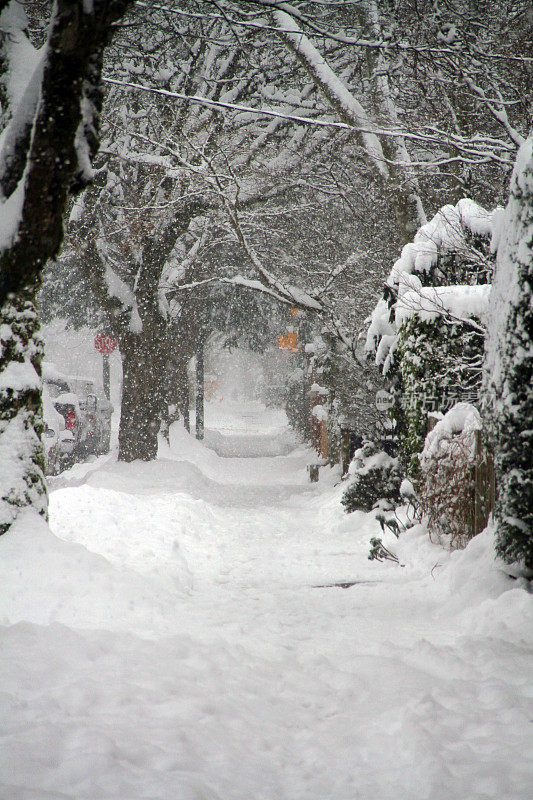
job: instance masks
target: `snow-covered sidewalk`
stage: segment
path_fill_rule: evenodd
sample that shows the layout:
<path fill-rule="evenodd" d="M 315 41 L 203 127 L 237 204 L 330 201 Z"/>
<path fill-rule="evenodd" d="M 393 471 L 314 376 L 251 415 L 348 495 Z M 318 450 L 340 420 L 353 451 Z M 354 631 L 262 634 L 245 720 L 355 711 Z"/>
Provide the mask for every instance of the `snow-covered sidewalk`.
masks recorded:
<path fill-rule="evenodd" d="M 5 800 L 112 800 L 486 800 L 529 800 L 533 779 L 532 596 L 494 567 L 489 534 L 476 538 L 465 552 L 450 555 L 431 543 L 419 528 L 392 542 L 404 567 L 367 561 L 368 542 L 380 530 L 371 515 L 343 513 L 335 474 L 325 470 L 319 484 L 309 484 L 305 466 L 314 457 L 291 438 L 282 415 L 251 405 L 240 415 L 211 408 L 205 447 L 174 426 L 170 445 L 156 463 L 123 465 L 110 460 L 72 470 L 52 492 L 50 529 L 35 517 L 25 517 L 0 542 L 0 799 Z M 358 581 L 349 589 L 329 585 Z"/>

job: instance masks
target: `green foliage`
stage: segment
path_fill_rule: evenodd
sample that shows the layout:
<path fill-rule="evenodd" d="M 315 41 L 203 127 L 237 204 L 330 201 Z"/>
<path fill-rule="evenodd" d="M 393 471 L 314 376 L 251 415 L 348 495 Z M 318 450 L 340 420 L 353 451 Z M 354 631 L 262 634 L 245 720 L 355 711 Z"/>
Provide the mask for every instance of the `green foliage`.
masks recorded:
<path fill-rule="evenodd" d="M 488 376 L 488 397 L 491 414 L 492 434 L 496 456 L 497 501 L 495 515 L 497 523 L 497 551 L 506 563 L 519 562 L 529 575 L 533 573 L 533 304 L 533 139 L 524 144 L 522 159 L 522 169 L 516 170 L 512 185 L 507 219 L 510 229 L 507 240 L 507 248 L 498 254 L 498 269 L 502 276 L 492 291 L 501 293 L 495 300 L 506 301 L 503 319 L 491 332 L 494 341 L 489 342 L 488 354 L 494 358 L 494 351 L 498 357 Z"/>
<path fill-rule="evenodd" d="M 21 509 L 32 505 L 42 516 L 47 516 L 47 497 L 44 476 L 44 453 L 40 437 L 44 429 L 39 381 L 41 360 L 43 355 L 43 346 L 38 334 L 39 326 L 32 292 L 24 291 L 15 296 L 11 294 L 0 311 L 0 375 L 1 379 L 0 400 L 0 534 L 5 533 L 16 518 Z"/>
<path fill-rule="evenodd" d="M 419 477 L 418 455 L 422 450 L 427 430 L 427 412 L 433 410 L 445 410 L 463 397 L 476 398 L 481 384 L 481 365 L 483 354 L 484 341 L 481 335 L 463 323 L 447 324 L 441 319 L 427 321 L 415 316 L 404 324 L 400 330 L 398 347 L 394 357 L 397 365 L 397 401 L 392 411 L 400 438 L 400 450 L 402 460 L 410 477 L 416 481 Z"/>
<path fill-rule="evenodd" d="M 382 451 L 378 451 L 374 443 L 366 442 L 354 455 L 353 463 L 354 467 L 352 481 L 344 493 L 341 502 L 347 513 L 359 510 L 369 512 L 378 505 L 383 505 L 382 501 L 391 506 L 397 505 L 401 502 L 400 487 L 402 480 L 402 476 L 397 459 L 392 458 Z"/>
<path fill-rule="evenodd" d="M 399 563 L 398 557 L 384 546 L 381 538 L 373 537 L 370 541 L 370 551 L 368 557 L 369 560 L 375 560 L 382 561 L 389 560 L 395 563 Z"/>

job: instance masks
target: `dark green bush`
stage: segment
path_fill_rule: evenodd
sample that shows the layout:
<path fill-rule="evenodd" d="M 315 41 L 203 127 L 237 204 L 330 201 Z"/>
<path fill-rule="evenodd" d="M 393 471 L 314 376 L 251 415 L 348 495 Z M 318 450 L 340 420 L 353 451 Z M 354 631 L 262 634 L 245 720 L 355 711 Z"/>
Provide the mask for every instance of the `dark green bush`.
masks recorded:
<path fill-rule="evenodd" d="M 383 500 L 392 508 L 401 503 L 400 488 L 402 477 L 398 460 L 391 457 L 386 453 L 378 450 L 374 442 L 365 442 L 362 448 L 356 451 L 350 469 L 352 480 L 344 493 L 341 501 L 347 513 L 359 510 L 369 512 L 379 504 L 383 509 Z"/>

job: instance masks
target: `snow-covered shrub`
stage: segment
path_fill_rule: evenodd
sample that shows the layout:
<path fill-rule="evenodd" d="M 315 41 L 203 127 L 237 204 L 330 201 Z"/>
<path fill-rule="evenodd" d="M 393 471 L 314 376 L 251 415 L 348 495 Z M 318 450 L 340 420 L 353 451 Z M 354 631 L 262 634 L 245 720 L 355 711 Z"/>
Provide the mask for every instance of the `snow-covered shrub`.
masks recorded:
<path fill-rule="evenodd" d="M 32 507 L 43 516 L 47 516 L 47 497 L 44 473 L 45 469 L 44 452 L 40 437 L 44 428 L 42 414 L 40 370 L 43 351 L 33 293 L 29 290 L 15 295 L 11 295 L 0 309 L 0 535 L 6 532 L 21 510 L 26 507 Z"/>
<path fill-rule="evenodd" d="M 476 532 L 473 527 L 474 494 L 475 490 L 473 470 L 482 455 L 476 451 L 476 432 L 482 429 L 481 417 L 475 407 L 467 403 L 458 403 L 444 415 L 427 435 L 420 461 L 419 499 L 423 513 L 427 515 L 430 537 L 453 548 L 463 548 Z"/>
<path fill-rule="evenodd" d="M 397 385 L 399 398 L 393 410 L 401 440 L 400 452 L 408 474 L 416 480 L 419 476 L 418 455 L 422 450 L 427 429 L 427 412 L 438 410 L 445 412 L 460 399 L 477 397 L 481 381 L 481 363 L 484 345 L 483 335 L 466 324 L 449 322 L 440 317 L 425 319 L 417 314 L 405 320 L 400 326 L 396 356 L 397 360 Z"/>
<path fill-rule="evenodd" d="M 347 513 L 357 510 L 369 512 L 378 505 L 382 508 L 386 504 L 391 508 L 401 503 L 400 490 L 402 479 L 398 459 L 393 458 L 383 451 L 379 451 L 373 442 L 365 442 L 361 448 L 355 452 L 349 470 L 352 480 L 344 493 L 341 501 Z"/>
<path fill-rule="evenodd" d="M 447 313 L 458 312 L 459 319 L 469 316 L 479 316 L 486 304 L 485 292 L 481 287 L 490 284 L 494 262 L 494 254 L 490 246 L 494 225 L 500 215 L 500 209 L 489 212 L 465 197 L 455 206 L 446 205 L 426 224 L 419 229 L 412 242 L 405 245 L 398 260 L 394 264 L 385 284 L 382 298 L 376 306 L 370 318 L 366 339 L 366 351 L 373 356 L 385 375 L 393 364 L 399 329 L 404 322 L 415 314 L 427 322 Z"/>
<path fill-rule="evenodd" d="M 529 575 L 533 573 L 533 294 L 533 136 L 521 146 L 511 183 L 510 199 L 499 227 L 500 238 L 489 327 L 485 368 L 485 399 L 489 410 L 490 430 L 494 443 L 498 494 L 495 517 L 497 521 L 497 553 L 508 563 L 517 562 Z"/>
<path fill-rule="evenodd" d="M 463 199 L 455 206 L 445 206 L 417 232 L 413 242 L 404 247 L 387 280 L 382 298 L 373 312 L 367 334 L 366 349 L 391 383 L 396 400 L 391 413 L 395 417 L 402 461 L 412 478 L 418 479 L 418 454 L 422 449 L 426 428 L 428 411 L 446 411 L 458 400 L 476 399 L 480 387 L 484 340 L 484 328 L 481 322 L 489 303 L 494 254 L 491 250 L 491 237 L 499 211 L 489 213 L 471 200 Z"/>
<path fill-rule="evenodd" d="M 382 539 L 378 537 L 373 537 L 370 541 L 370 549 L 368 557 L 369 560 L 385 561 L 388 560 L 398 564 L 399 560 L 395 554 L 383 545 Z"/>

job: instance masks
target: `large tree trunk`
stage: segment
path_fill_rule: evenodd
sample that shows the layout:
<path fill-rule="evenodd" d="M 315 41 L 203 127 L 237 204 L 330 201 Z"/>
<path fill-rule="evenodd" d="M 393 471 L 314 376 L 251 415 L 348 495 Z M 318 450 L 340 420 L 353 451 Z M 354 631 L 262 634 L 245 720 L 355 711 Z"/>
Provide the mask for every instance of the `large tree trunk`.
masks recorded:
<path fill-rule="evenodd" d="M 178 420 L 181 414 L 186 431 L 190 431 L 189 407 L 189 384 L 187 368 L 188 360 L 180 355 L 178 356 L 172 356 L 167 364 L 166 381 L 166 396 L 163 411 L 161 431 L 169 442 L 169 430 L 171 425 Z"/>
<path fill-rule="evenodd" d="M 157 236 L 145 237 L 141 264 L 135 264 L 134 290 L 120 280 L 126 292 L 114 293 L 106 278 L 107 265 L 95 239 L 89 236 L 81 249 L 81 265 L 87 281 L 107 312 L 109 324 L 118 341 L 123 361 L 123 384 L 118 457 L 120 461 L 149 460 L 156 458 L 159 429 L 167 424 L 168 370 L 173 358 L 190 358 L 192 350 L 188 356 L 190 333 L 183 321 L 178 325 L 162 316 L 159 301 L 159 284 L 164 264 L 180 235 L 187 230 L 190 220 L 196 211 L 192 204 L 180 214 L 176 214 L 172 222 Z M 125 276 L 133 283 L 131 271 Z M 84 235 L 90 234 L 86 227 Z"/>
<path fill-rule="evenodd" d="M 49 258 L 58 254 L 63 235 L 62 220 L 69 192 L 82 187 L 91 177 L 87 161 L 95 152 L 97 145 L 102 53 L 110 37 L 112 23 L 122 16 L 131 0 L 96 0 L 91 4 L 69 0 L 57 0 L 42 71 L 39 65 L 30 80 L 31 89 L 20 100 L 3 135 L 3 148 L 0 157 L 0 211 L 6 221 L 18 219 L 12 231 L 5 230 L 0 254 L 0 533 L 5 533 L 23 507 L 31 507 L 46 516 L 46 494 L 44 486 L 44 458 L 40 438 L 43 428 L 40 394 L 40 363 L 42 348 L 38 338 L 38 320 L 34 300 L 42 269 Z M 0 61 L 9 60 L 10 31 L 1 37 Z M 15 207 L 12 201 L 18 198 L 20 194 L 21 208 Z M 13 0 L 12 5 L 16 13 L 20 12 L 20 5 Z M 83 162 L 78 158 L 83 150 Z"/>
<path fill-rule="evenodd" d="M 159 340 L 143 335 L 121 337 L 120 347 L 123 361 L 123 382 L 121 416 L 119 435 L 119 460 L 129 462 L 136 459 L 151 460 L 157 457 L 159 429 L 166 402 L 165 377 L 167 360 L 166 349 Z"/>
<path fill-rule="evenodd" d="M 135 334 L 116 328 L 123 360 L 123 384 L 121 417 L 119 433 L 119 460 L 125 461 L 154 459 L 157 455 L 158 434 L 161 430 L 165 435 L 171 421 L 168 416 L 168 406 L 177 404 L 186 418 L 185 425 L 189 431 L 188 386 L 187 364 L 197 348 L 199 339 L 204 342 L 205 334 L 201 331 L 202 304 L 199 299 L 189 301 L 184 304 L 179 324 L 173 325 L 163 319 L 159 312 L 156 287 L 148 282 L 142 287 L 140 281 L 137 287 L 138 307 L 143 323 L 142 332 Z"/>

